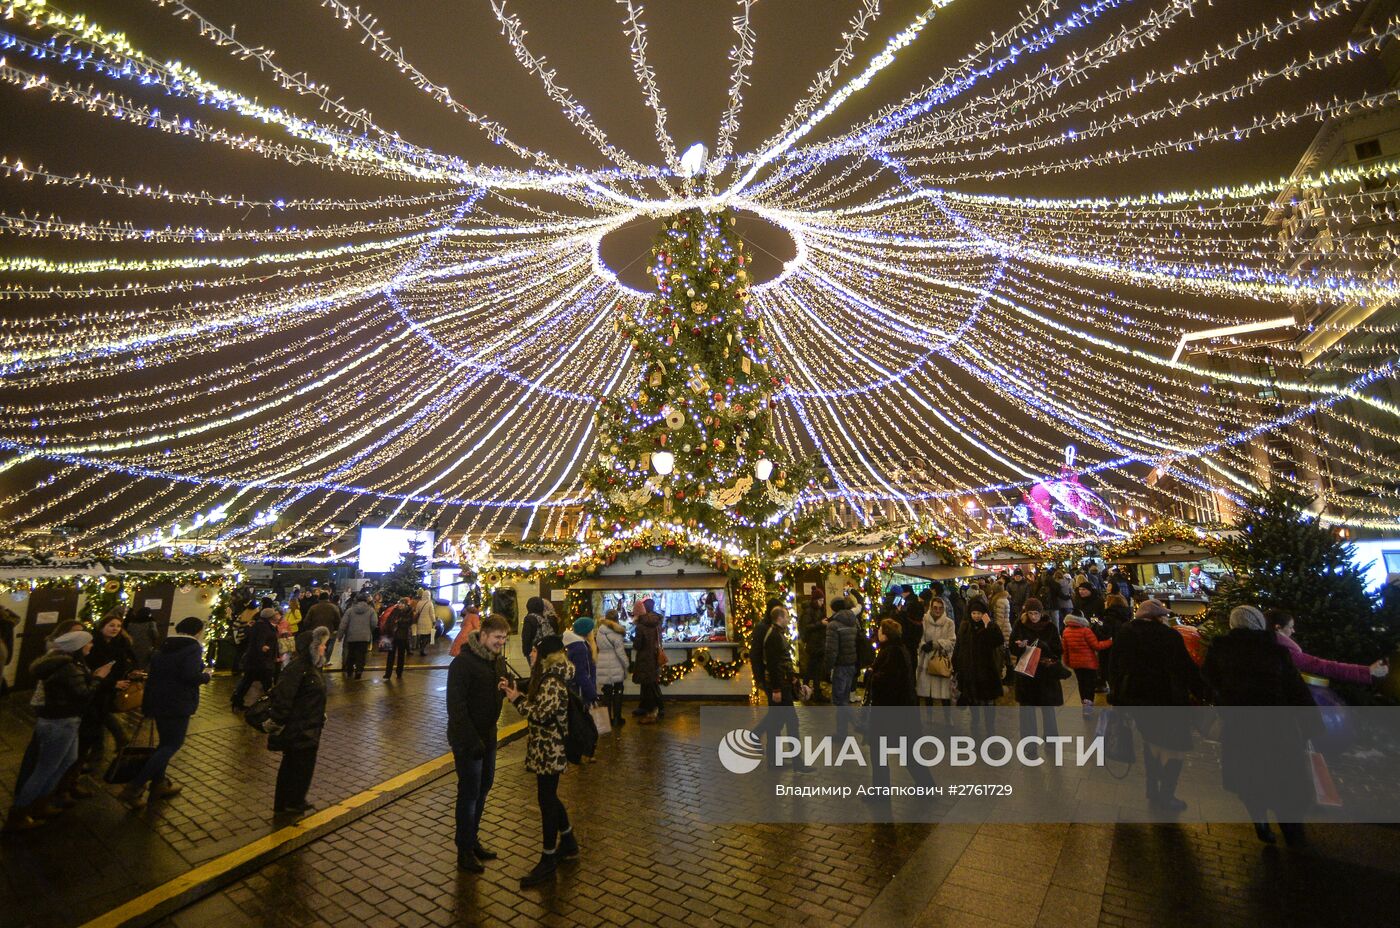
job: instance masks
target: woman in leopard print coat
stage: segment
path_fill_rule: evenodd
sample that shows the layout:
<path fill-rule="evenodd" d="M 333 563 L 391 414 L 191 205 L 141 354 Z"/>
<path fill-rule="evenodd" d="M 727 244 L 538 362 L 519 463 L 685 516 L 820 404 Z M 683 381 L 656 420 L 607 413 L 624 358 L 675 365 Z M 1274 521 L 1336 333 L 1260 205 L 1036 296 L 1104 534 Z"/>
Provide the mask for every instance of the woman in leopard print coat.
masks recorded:
<path fill-rule="evenodd" d="M 520 879 L 522 889 L 552 879 L 559 862 L 576 860 L 580 851 L 565 808 L 557 795 L 558 781 L 568 764 L 564 744 L 568 710 L 568 685 L 574 674 L 574 667 L 567 657 L 562 640 L 558 635 L 551 635 L 538 642 L 536 659 L 526 693 L 522 693 L 509 683 L 503 684 L 507 696 L 528 722 L 525 768 L 537 777 L 537 797 L 542 822 L 543 850 L 540 861 L 530 873 Z"/>

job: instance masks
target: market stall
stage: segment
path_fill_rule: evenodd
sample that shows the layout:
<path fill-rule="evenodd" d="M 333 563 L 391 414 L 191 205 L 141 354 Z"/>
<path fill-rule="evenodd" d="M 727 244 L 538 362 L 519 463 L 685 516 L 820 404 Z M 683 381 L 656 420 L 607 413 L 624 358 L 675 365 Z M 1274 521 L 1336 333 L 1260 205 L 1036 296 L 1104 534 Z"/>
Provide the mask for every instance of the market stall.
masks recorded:
<path fill-rule="evenodd" d="M 217 641 L 219 625 L 227 620 L 227 596 L 240 575 L 235 567 L 214 562 L 120 559 L 101 561 L 88 559 L 54 560 L 44 563 L 13 562 L 0 566 L 0 629 L 11 656 L 8 667 L 1 668 L 8 683 L 20 689 L 30 686 L 27 669 L 32 660 L 43 653 L 43 639 L 61 622 L 76 620 L 91 623 L 115 607 L 150 610 L 162 636 L 173 622 L 190 615 L 211 623 L 209 642 Z"/>
<path fill-rule="evenodd" d="M 1212 547 L 1206 540 L 1179 540 L 1172 539 L 1144 544 L 1120 554 L 1105 555 L 1108 562 L 1126 569 L 1136 588 L 1163 602 L 1175 613 L 1193 619 L 1204 614 L 1210 597 L 1225 572 L 1225 566 L 1215 555 Z"/>
<path fill-rule="evenodd" d="M 666 696 L 748 699 L 751 674 L 743 657 L 742 635 L 734 623 L 730 574 L 715 571 L 713 566 L 681 556 L 651 551 L 630 554 L 569 585 L 569 594 L 584 597 L 589 613 L 600 617 L 615 609 L 631 643 L 632 635 L 632 611 L 637 603 L 650 599 L 656 612 L 662 616 L 662 642 L 668 663 L 663 673 Z M 624 694 L 635 694 L 635 686 L 629 679 L 625 684 Z"/>

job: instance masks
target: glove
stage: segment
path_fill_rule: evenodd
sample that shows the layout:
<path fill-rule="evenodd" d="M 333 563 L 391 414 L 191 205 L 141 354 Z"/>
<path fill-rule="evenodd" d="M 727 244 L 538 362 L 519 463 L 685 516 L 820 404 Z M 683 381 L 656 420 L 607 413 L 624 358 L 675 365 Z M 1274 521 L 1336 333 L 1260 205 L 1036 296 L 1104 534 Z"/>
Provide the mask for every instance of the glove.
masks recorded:
<path fill-rule="evenodd" d="M 269 719 L 265 721 L 262 726 L 262 730 L 268 734 L 274 735 L 278 734 L 283 730 L 284 726 Z"/>

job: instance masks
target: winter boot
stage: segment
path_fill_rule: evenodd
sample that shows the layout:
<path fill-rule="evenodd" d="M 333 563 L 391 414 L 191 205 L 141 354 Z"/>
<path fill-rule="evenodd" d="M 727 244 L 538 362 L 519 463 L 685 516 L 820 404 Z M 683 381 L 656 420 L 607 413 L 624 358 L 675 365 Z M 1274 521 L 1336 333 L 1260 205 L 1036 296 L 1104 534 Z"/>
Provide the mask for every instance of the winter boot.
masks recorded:
<path fill-rule="evenodd" d="M 147 801 L 143 784 L 129 784 L 120 791 L 117 798 L 119 802 L 130 811 L 139 811 L 146 806 Z"/>
<path fill-rule="evenodd" d="M 30 809 L 17 806 L 12 806 L 0 831 L 6 834 L 12 834 L 35 829 L 43 825 L 42 820 L 33 817 L 30 813 Z"/>
<path fill-rule="evenodd" d="M 483 863 L 471 852 L 459 851 L 457 857 L 457 868 L 461 871 L 478 874 L 484 873 L 486 869 Z"/>
<path fill-rule="evenodd" d="M 1275 838 L 1268 822 L 1255 822 L 1254 825 L 1255 834 L 1260 841 L 1265 844 L 1271 845 L 1275 843 Z"/>
<path fill-rule="evenodd" d="M 1183 767 L 1183 762 L 1179 759 L 1174 759 L 1162 764 L 1157 803 L 1160 808 L 1173 812 L 1179 812 L 1184 810 L 1187 804 L 1175 796 L 1176 787 Z"/>
<path fill-rule="evenodd" d="M 473 853 L 477 860 L 484 861 L 497 860 L 499 855 L 479 843 L 478 842 L 473 850 Z"/>
<path fill-rule="evenodd" d="M 542 853 L 540 860 L 532 870 L 520 879 L 520 889 L 526 889 L 547 882 L 553 879 L 556 873 L 557 865 L 555 853 L 551 851 Z"/>
<path fill-rule="evenodd" d="M 581 849 L 571 828 L 560 834 L 556 853 L 560 862 L 564 862 L 577 860 Z"/>
<path fill-rule="evenodd" d="M 151 789 L 151 793 L 154 798 L 163 799 L 172 797 L 181 793 L 182 787 L 173 783 L 170 779 L 166 778 L 158 785 L 153 785 Z"/>
<path fill-rule="evenodd" d="M 1144 746 L 1143 761 L 1145 780 L 1146 799 L 1150 807 L 1156 808 L 1159 801 L 1161 770 L 1161 765 L 1156 756 L 1151 750 Z"/>

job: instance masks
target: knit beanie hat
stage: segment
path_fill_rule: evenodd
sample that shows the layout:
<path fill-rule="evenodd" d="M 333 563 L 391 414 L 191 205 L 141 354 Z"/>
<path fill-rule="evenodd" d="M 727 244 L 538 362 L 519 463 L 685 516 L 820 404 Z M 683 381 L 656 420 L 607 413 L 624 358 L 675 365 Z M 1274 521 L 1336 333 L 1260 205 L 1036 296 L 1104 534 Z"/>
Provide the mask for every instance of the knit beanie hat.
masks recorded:
<path fill-rule="evenodd" d="M 1025 600 L 1022 605 L 1022 611 L 1028 611 L 1043 612 L 1043 604 L 1038 598 L 1030 597 Z"/>
<path fill-rule="evenodd" d="M 587 617 L 579 617 L 573 624 L 572 628 L 574 633 L 581 637 L 587 637 L 593 630 L 595 626 L 594 619 Z"/>
<path fill-rule="evenodd" d="M 92 634 L 79 629 L 68 632 L 50 641 L 50 648 L 54 651 L 72 653 L 80 651 L 93 641 Z"/>
<path fill-rule="evenodd" d="M 1250 605 L 1239 605 L 1232 610 L 1229 617 L 1229 626 L 1233 629 L 1240 628 L 1261 631 L 1267 628 L 1267 621 L 1263 613 L 1255 607 Z"/>

